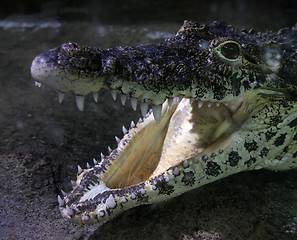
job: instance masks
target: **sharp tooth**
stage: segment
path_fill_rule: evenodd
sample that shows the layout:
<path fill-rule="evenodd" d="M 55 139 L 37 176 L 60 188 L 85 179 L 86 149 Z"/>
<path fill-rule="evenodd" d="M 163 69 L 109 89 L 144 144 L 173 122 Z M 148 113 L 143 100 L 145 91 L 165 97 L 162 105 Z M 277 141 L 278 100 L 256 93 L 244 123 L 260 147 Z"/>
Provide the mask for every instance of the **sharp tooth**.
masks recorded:
<path fill-rule="evenodd" d="M 142 118 L 139 118 L 138 124 L 139 123 L 141 123 L 143 121 Z"/>
<path fill-rule="evenodd" d="M 104 217 L 105 216 L 105 212 L 106 211 L 103 210 L 99 211 L 99 215 L 100 217 Z"/>
<path fill-rule="evenodd" d="M 136 111 L 137 107 L 137 99 L 133 98 L 131 98 L 131 105 L 134 111 Z"/>
<path fill-rule="evenodd" d="M 123 94 L 121 96 L 121 102 L 124 107 L 127 97 L 127 96 Z"/>
<path fill-rule="evenodd" d="M 108 149 L 109 153 L 113 151 L 112 150 L 108 145 Z"/>
<path fill-rule="evenodd" d="M 189 164 L 187 160 L 186 159 L 183 163 L 183 168 L 188 168 L 189 166 Z"/>
<path fill-rule="evenodd" d="M 104 158 L 104 157 L 103 153 L 100 153 L 101 160 L 105 159 Z"/>
<path fill-rule="evenodd" d="M 78 171 L 78 175 L 79 174 L 82 172 L 82 168 L 78 165 L 77 167 Z"/>
<path fill-rule="evenodd" d="M 88 162 L 87 162 L 86 166 L 88 170 L 90 167 L 90 166 Z"/>
<path fill-rule="evenodd" d="M 111 193 L 106 201 L 107 206 L 112 209 L 116 207 L 116 203 L 113 196 L 112 195 Z"/>
<path fill-rule="evenodd" d="M 173 98 L 168 98 L 168 106 L 170 107 L 173 102 Z"/>
<path fill-rule="evenodd" d="M 64 197 L 66 196 L 66 192 L 64 192 L 61 188 L 61 192 Z"/>
<path fill-rule="evenodd" d="M 126 203 L 127 201 L 127 199 L 123 196 L 121 199 L 122 204 L 123 203 Z"/>
<path fill-rule="evenodd" d="M 220 102 L 216 102 L 216 106 L 218 107 L 222 104 Z"/>
<path fill-rule="evenodd" d="M 117 95 L 115 90 L 111 90 L 111 94 L 113 99 L 116 100 L 117 96 Z"/>
<path fill-rule="evenodd" d="M 63 207 L 65 204 L 64 200 L 59 196 L 61 195 L 58 195 L 58 202 L 60 207 Z"/>
<path fill-rule="evenodd" d="M 199 100 L 198 103 L 198 108 L 201 108 L 203 106 L 204 102 Z"/>
<path fill-rule="evenodd" d="M 152 106 L 153 114 L 155 119 L 157 123 L 160 123 L 162 110 L 162 105 L 155 105 L 157 106 Z"/>
<path fill-rule="evenodd" d="M 132 200 L 136 199 L 136 197 L 134 193 L 133 192 L 130 196 L 130 197 Z"/>
<path fill-rule="evenodd" d="M 175 168 L 172 173 L 173 173 L 174 176 L 178 176 L 180 173 L 179 169 L 176 167 Z"/>
<path fill-rule="evenodd" d="M 146 192 L 146 191 L 143 187 L 140 191 L 140 192 L 143 196 Z"/>
<path fill-rule="evenodd" d="M 212 105 L 212 102 L 208 102 L 207 105 L 209 109 Z"/>
<path fill-rule="evenodd" d="M 190 104 L 192 104 L 194 102 L 195 98 L 190 98 Z"/>
<path fill-rule="evenodd" d="M 148 110 L 148 104 L 146 103 L 141 103 L 141 112 L 143 117 L 145 117 Z"/>
<path fill-rule="evenodd" d="M 93 98 L 96 103 L 98 102 L 98 98 L 99 94 L 98 92 L 93 92 Z"/>
<path fill-rule="evenodd" d="M 42 84 L 36 81 L 35 82 L 35 86 L 40 88 L 42 85 Z"/>
<path fill-rule="evenodd" d="M 124 135 L 129 131 L 123 126 L 122 125 L 122 130 Z"/>
<path fill-rule="evenodd" d="M 96 159 L 94 157 L 93 160 L 94 165 L 96 165 L 98 163 Z"/>
<path fill-rule="evenodd" d="M 120 141 L 120 139 L 116 136 L 115 135 L 115 139 L 118 144 Z"/>
<path fill-rule="evenodd" d="M 64 93 L 60 92 L 58 94 L 58 99 L 59 103 L 62 103 L 64 98 Z"/>
<path fill-rule="evenodd" d="M 69 216 L 72 216 L 73 214 L 73 210 L 70 209 L 68 205 L 66 205 L 66 211 Z"/>
<path fill-rule="evenodd" d="M 76 102 L 77 106 L 80 111 L 83 111 L 84 107 L 84 102 L 85 98 L 86 97 L 82 96 L 77 95 L 76 98 Z"/>
<path fill-rule="evenodd" d="M 131 121 L 131 128 L 134 128 L 135 126 L 135 125 L 134 121 Z"/>

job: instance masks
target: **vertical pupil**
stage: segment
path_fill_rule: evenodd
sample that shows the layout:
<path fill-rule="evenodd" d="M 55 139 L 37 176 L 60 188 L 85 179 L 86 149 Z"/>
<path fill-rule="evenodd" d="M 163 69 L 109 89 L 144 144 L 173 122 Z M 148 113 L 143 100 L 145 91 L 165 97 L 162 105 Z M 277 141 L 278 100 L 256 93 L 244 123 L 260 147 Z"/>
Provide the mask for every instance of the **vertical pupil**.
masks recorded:
<path fill-rule="evenodd" d="M 237 44 L 233 43 L 228 43 L 221 47 L 221 52 L 225 57 L 230 59 L 234 59 L 238 58 L 239 54 L 239 48 Z"/>

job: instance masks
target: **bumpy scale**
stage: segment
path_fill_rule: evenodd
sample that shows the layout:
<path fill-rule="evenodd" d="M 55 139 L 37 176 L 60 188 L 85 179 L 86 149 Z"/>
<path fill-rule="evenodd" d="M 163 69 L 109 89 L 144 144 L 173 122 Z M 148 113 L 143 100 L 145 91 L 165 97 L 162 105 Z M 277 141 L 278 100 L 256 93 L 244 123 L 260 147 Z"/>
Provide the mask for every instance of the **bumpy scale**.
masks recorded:
<path fill-rule="evenodd" d="M 297 66 L 297 32 L 295 28 L 285 28 L 276 33 L 270 32 L 260 33 L 244 30 L 239 31 L 230 26 L 219 22 L 203 25 L 186 20 L 178 33 L 163 43 L 142 45 L 135 47 L 122 46 L 109 49 L 100 49 L 67 42 L 36 57 L 31 65 L 31 72 L 37 86 L 50 85 L 59 91 L 59 102 L 62 102 L 65 93 L 71 91 L 75 92 L 78 109 L 83 111 L 85 94 L 92 93 L 97 103 L 100 88 L 109 90 L 115 100 L 119 93 L 123 106 L 129 97 L 134 111 L 138 105 L 144 117 L 136 125 L 132 120 L 130 128 L 123 127 L 124 138 L 116 138 L 118 145 L 108 156 L 101 155 L 101 161 L 93 160 L 94 166 L 87 165 L 86 169 L 78 168 L 77 180 L 73 184 L 73 190 L 69 193 L 62 192 L 63 197 L 58 196 L 59 209 L 63 217 L 71 222 L 88 223 L 107 220 L 123 211 L 138 205 L 153 203 L 171 198 L 189 190 L 242 171 L 262 169 L 285 170 L 297 167 L 297 134 L 296 130 L 297 120 L 296 70 Z"/>

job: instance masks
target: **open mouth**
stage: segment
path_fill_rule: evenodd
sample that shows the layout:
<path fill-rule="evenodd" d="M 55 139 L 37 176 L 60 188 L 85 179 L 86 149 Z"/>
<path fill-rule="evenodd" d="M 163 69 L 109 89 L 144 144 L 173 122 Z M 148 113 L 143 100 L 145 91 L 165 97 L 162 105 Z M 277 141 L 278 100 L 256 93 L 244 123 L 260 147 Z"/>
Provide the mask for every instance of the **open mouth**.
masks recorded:
<path fill-rule="evenodd" d="M 156 122 L 151 114 L 141 122 L 127 132 L 118 145 L 116 157 L 106 172 L 103 179 L 107 187 L 112 189 L 119 188 L 123 188 L 138 184 L 163 173 L 169 169 L 174 168 L 183 164 L 185 160 L 190 161 L 196 157 L 217 151 L 229 141 L 233 133 L 244 123 L 243 111 L 244 105 L 241 99 L 232 102 L 232 109 L 228 108 L 224 103 L 214 102 L 205 102 L 196 100 L 190 104 L 190 99 L 184 99 L 180 101 L 176 97 L 169 107 L 167 100 L 163 105 L 162 117 L 160 123 Z"/>
<path fill-rule="evenodd" d="M 195 185 L 195 171 L 185 171 L 197 167 L 203 169 L 201 160 L 210 155 L 222 154 L 226 146 L 232 142 L 234 134 L 245 122 L 249 107 L 247 100 L 253 97 L 247 94 L 229 102 L 211 102 L 196 100 L 174 98 L 172 102 L 165 101 L 162 107 L 160 122 L 156 121 L 151 111 L 135 125 L 132 121 L 130 129 L 123 128 L 124 137 L 118 140 L 118 147 L 112 151 L 98 163 L 95 160 L 95 166 L 82 170 L 79 166 L 76 182 L 73 183 L 73 191 L 67 194 L 63 192 L 64 198 L 58 197 L 61 213 L 63 217 L 70 221 L 84 223 L 90 223 L 107 219 L 126 209 L 139 205 L 149 203 L 152 198 L 154 203 L 182 193 Z M 179 188 L 173 189 L 177 181 L 184 181 L 187 185 L 180 193 Z M 214 181 L 218 174 L 213 170 L 207 170 L 210 179 L 214 177 Z"/>

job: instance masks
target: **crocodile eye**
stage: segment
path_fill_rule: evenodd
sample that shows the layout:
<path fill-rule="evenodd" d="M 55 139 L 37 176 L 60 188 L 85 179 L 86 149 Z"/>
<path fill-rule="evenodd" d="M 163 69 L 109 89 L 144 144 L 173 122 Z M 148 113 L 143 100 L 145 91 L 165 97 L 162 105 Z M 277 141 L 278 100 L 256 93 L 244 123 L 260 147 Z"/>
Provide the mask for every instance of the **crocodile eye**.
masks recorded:
<path fill-rule="evenodd" d="M 213 51 L 221 60 L 222 61 L 230 65 L 235 66 L 240 66 L 242 65 L 242 61 L 241 48 L 240 44 L 235 41 L 229 40 L 220 44 L 220 45 L 213 49 Z"/>
<path fill-rule="evenodd" d="M 238 44 L 231 42 L 224 44 L 221 48 L 221 52 L 223 56 L 229 59 L 232 59 L 233 60 L 238 58 L 240 53 L 240 50 Z"/>

